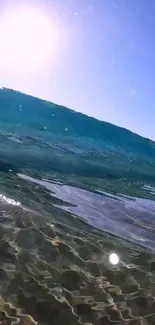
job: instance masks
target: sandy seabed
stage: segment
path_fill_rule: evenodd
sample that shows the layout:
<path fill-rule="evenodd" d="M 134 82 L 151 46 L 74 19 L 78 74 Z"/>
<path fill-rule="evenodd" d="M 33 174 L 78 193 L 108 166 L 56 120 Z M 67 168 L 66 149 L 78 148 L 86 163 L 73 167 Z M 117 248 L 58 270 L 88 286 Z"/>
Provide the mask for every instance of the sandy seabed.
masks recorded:
<path fill-rule="evenodd" d="M 79 324 L 108 325 L 155 325 L 155 257 L 152 253 L 107 234 L 94 229 L 90 225 L 84 226 L 74 215 L 72 225 L 66 225 L 53 215 L 50 220 L 36 213 L 27 210 L 19 206 L 8 204 L 1 200 L 0 205 L 0 324 L 9 325 L 29 325 L 33 324 L 46 325 L 75 325 Z M 109 262 L 109 255 L 113 251 L 119 255 L 120 261 L 117 266 L 112 266 Z"/>

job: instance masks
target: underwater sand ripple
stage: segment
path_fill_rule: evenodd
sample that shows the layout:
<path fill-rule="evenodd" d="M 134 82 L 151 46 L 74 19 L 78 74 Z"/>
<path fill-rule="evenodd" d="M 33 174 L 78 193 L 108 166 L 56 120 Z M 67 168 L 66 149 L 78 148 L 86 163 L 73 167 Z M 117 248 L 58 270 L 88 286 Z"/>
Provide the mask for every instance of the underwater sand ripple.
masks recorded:
<path fill-rule="evenodd" d="M 115 324 L 128 325 L 146 324 L 151 325 L 155 324 L 155 259 L 154 255 L 139 248 L 124 242 L 119 239 L 98 231 L 94 233 L 91 227 L 87 230 L 75 228 L 56 221 L 56 217 L 51 215 L 50 222 L 37 213 L 27 211 L 20 206 L 10 206 L 4 201 L 0 208 L 0 218 L 3 213 L 3 219 L 0 225 L 0 284 L 1 288 L 0 307 L 0 323 L 13 325 L 17 324 L 24 325 L 38 324 L 43 325 L 60 325 L 64 323 L 68 325 L 86 324 L 101 325 L 111 325 Z M 119 252 L 120 262 L 115 268 L 109 263 L 108 256 L 113 251 Z M 4 218 L 4 211 L 6 211 L 6 218 Z"/>

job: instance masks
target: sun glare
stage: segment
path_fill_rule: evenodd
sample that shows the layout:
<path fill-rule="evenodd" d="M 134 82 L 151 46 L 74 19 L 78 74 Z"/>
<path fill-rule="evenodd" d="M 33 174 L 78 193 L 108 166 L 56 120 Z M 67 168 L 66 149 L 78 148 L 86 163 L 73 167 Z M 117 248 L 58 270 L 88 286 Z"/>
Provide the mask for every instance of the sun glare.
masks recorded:
<path fill-rule="evenodd" d="M 16 71 L 16 72 L 21 71 L 33 72 L 34 70 L 43 68 L 52 57 L 55 53 L 57 48 L 57 39 L 56 26 L 49 19 L 46 14 L 43 13 L 41 9 L 35 8 L 17 8 L 9 11 L 0 16 L 0 60 L 2 65 L 3 63 L 3 68 Z"/>
<path fill-rule="evenodd" d="M 112 265 L 117 265 L 119 262 L 119 258 L 117 254 L 113 253 L 112 252 L 109 256 L 109 260 Z"/>

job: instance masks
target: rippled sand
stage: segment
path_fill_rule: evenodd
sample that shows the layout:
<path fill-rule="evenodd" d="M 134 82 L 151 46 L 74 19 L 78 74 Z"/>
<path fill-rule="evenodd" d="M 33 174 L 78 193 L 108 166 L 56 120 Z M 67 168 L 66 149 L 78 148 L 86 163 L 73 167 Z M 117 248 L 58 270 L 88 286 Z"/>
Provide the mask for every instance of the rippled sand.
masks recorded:
<path fill-rule="evenodd" d="M 50 324 L 57 325 L 72 325 L 83 324 L 106 325 L 126 325 L 155 324 L 155 259 L 154 255 L 128 243 L 94 229 L 90 226 L 86 225 L 76 217 L 72 216 L 72 225 L 65 225 L 56 214 L 51 215 L 50 222 L 41 215 L 26 210 L 19 206 L 9 205 L 1 200 L 0 205 L 0 324 L 8 325 L 12 324 L 27 325 L 35 324 L 46 325 Z M 119 254 L 120 262 L 115 268 L 109 262 L 109 254 L 114 251 Z"/>

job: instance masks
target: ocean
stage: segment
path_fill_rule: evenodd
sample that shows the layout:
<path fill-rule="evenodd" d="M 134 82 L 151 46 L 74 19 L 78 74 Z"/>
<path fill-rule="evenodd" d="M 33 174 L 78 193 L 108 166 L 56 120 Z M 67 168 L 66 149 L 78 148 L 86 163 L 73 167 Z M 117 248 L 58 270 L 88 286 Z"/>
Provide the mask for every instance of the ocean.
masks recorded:
<path fill-rule="evenodd" d="M 0 88 L 0 289 L 0 324 L 41 325 L 61 325 L 62 321 L 66 325 L 88 324 L 97 325 L 144 325 L 155 324 L 155 142 L 109 123 L 100 121 L 69 109 L 10 89 Z M 117 265 L 111 265 L 109 258 L 111 253 L 117 254 L 119 261 Z"/>

